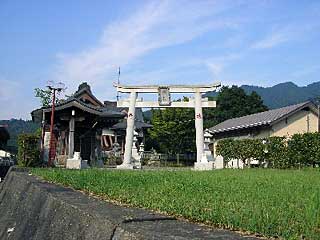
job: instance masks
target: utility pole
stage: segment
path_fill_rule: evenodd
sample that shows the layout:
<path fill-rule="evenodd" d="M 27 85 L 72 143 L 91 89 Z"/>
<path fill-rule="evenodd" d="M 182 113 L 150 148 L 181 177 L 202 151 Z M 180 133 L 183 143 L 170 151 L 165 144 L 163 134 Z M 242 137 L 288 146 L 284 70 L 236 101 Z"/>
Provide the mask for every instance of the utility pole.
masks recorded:
<path fill-rule="evenodd" d="M 120 85 L 120 67 L 119 65 L 118 71 L 118 75 L 117 84 Z M 117 97 L 116 95 L 117 102 L 118 102 L 120 98 L 119 91 L 117 91 Z"/>
<path fill-rule="evenodd" d="M 318 133 L 320 133 L 320 96 L 313 98 L 312 101 L 317 107 L 317 112 L 318 126 L 317 131 L 318 129 Z"/>
<path fill-rule="evenodd" d="M 49 152 L 48 167 L 52 166 L 52 162 L 55 156 L 55 148 L 53 147 L 55 143 L 54 142 L 53 130 L 54 126 L 54 117 L 55 107 L 56 95 L 57 91 L 58 93 L 65 89 L 64 86 L 65 86 L 64 84 L 60 82 L 57 84 L 56 85 L 53 81 L 49 81 L 49 83 L 47 87 L 52 91 L 52 104 L 51 113 L 50 132 L 50 133 Z"/>
<path fill-rule="evenodd" d="M 317 103 L 318 109 L 318 133 L 320 133 L 320 103 L 319 102 Z"/>

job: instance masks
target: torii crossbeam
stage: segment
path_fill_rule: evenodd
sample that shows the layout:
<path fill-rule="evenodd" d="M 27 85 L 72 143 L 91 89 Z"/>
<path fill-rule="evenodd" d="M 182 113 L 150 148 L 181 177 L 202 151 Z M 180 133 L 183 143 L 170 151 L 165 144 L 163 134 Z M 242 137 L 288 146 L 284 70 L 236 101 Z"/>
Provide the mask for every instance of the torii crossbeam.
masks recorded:
<path fill-rule="evenodd" d="M 169 107 L 182 108 L 195 108 L 195 121 L 196 135 L 197 161 L 194 167 L 198 170 L 208 170 L 213 168 L 213 163 L 209 162 L 204 152 L 203 118 L 202 107 L 216 107 L 216 101 L 210 101 L 206 98 L 202 98 L 202 94 L 207 92 L 214 91 L 222 85 L 219 83 L 209 85 L 170 85 L 166 86 L 160 85 L 128 86 L 118 84 L 114 84 L 118 92 L 125 93 L 130 93 L 130 97 L 127 99 L 117 101 L 117 107 L 129 107 L 127 120 L 126 139 L 123 163 L 117 167 L 119 168 L 126 169 L 133 169 L 132 156 L 132 147 L 134 127 L 135 111 L 135 107 L 144 108 L 165 108 Z M 187 102 L 171 102 L 170 93 L 194 93 L 194 99 L 191 99 Z M 149 101 L 137 100 L 138 93 L 158 93 L 158 101 Z"/>

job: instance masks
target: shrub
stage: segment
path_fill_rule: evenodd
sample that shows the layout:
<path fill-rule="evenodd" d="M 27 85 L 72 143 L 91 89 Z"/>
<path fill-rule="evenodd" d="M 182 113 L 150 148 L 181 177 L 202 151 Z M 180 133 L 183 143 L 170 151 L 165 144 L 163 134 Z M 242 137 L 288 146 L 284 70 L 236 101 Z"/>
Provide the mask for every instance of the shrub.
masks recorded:
<path fill-rule="evenodd" d="M 251 160 L 255 159 L 261 161 L 263 160 L 264 152 L 264 147 L 261 139 L 240 139 L 242 140 L 237 140 L 236 143 L 235 149 L 237 149 L 235 154 L 237 159 L 241 159 L 244 165 L 250 168 L 250 164 Z"/>
<path fill-rule="evenodd" d="M 221 139 L 223 140 L 219 140 L 216 147 L 216 151 L 217 155 L 221 155 L 223 157 L 224 165 L 224 166 L 231 160 L 236 158 L 236 151 L 235 144 L 236 140 L 230 139 Z"/>
<path fill-rule="evenodd" d="M 266 139 L 242 139 L 238 140 L 232 139 L 228 139 L 220 140 L 217 145 L 217 154 L 223 156 L 225 163 L 233 159 L 238 159 L 242 161 L 245 166 L 250 166 L 250 160 L 253 159 L 259 160 L 260 163 L 266 160 L 267 167 L 284 169 L 285 168 L 293 168 L 309 166 L 314 166 L 320 165 L 320 133 L 307 133 L 303 134 L 294 134 L 291 139 L 288 140 L 284 137 L 270 137 Z"/>
<path fill-rule="evenodd" d="M 297 134 L 293 135 L 291 139 L 288 142 L 288 150 L 291 160 L 291 164 L 295 166 L 301 167 L 302 166 L 315 166 L 315 165 L 320 163 L 320 134 L 318 133 L 307 133 L 303 134 Z"/>
<path fill-rule="evenodd" d="M 266 146 L 267 152 L 265 156 L 267 162 L 267 166 L 269 167 L 276 168 L 286 168 L 290 166 L 288 153 L 287 148 L 286 138 L 284 137 L 269 137 L 266 141 Z"/>
<path fill-rule="evenodd" d="M 40 154 L 39 141 L 40 139 L 38 134 L 22 134 L 18 136 L 18 165 L 24 167 L 33 167 L 38 166 L 41 164 L 40 159 Z"/>
<path fill-rule="evenodd" d="M 264 146 L 261 139 L 242 139 L 238 140 L 230 139 L 223 139 L 218 142 L 217 147 L 217 154 L 222 156 L 224 159 L 225 163 L 226 163 L 232 159 L 237 159 L 242 161 L 245 166 L 249 167 L 251 159 L 255 159 L 261 161 L 264 159 Z"/>

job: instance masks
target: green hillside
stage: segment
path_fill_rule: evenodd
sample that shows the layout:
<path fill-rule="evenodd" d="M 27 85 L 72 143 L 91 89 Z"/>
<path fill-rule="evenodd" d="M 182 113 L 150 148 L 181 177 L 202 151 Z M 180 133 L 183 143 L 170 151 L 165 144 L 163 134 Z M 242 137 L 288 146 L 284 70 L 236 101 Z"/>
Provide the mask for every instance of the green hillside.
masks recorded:
<path fill-rule="evenodd" d="M 275 85 L 271 87 L 265 87 L 246 85 L 241 86 L 245 91 L 245 92 L 250 94 L 253 91 L 257 92 L 261 97 L 263 99 L 264 103 L 269 109 L 273 109 L 282 107 L 302 102 L 310 100 L 320 96 L 320 82 L 316 82 L 308 85 L 300 87 L 295 84 L 291 82 L 286 82 Z M 218 94 L 214 92 L 206 94 L 206 96 L 215 96 Z"/>
<path fill-rule="evenodd" d="M 8 131 L 10 135 L 10 138 L 7 145 L 11 149 L 15 152 L 17 151 L 17 138 L 19 134 L 24 133 L 31 133 L 36 131 L 40 126 L 30 120 L 15 119 L 11 119 L 9 120 L 0 120 L 0 125 L 8 125 Z"/>

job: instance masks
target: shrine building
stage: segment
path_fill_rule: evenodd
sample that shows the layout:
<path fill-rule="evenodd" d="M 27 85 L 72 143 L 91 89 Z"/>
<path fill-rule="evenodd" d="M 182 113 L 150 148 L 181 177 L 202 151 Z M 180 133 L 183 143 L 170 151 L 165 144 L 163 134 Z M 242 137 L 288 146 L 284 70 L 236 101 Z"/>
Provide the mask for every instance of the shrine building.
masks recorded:
<path fill-rule="evenodd" d="M 85 82 L 80 84 L 77 91 L 70 97 L 56 104 L 54 115 L 53 142 L 51 150 L 49 153 L 50 139 L 50 129 L 51 107 L 42 107 L 31 112 L 33 122 L 42 123 L 42 144 L 43 160 L 48 161 L 49 157 L 60 165 L 65 165 L 67 160 L 74 157 L 75 152 L 80 153 L 81 159 L 86 160 L 90 166 L 95 164 L 106 152 L 114 150 L 114 146 L 118 146 L 119 155 L 124 153 L 125 135 L 127 112 L 127 108 L 117 108 L 116 102 L 106 101 L 103 103 L 94 96 L 89 85 Z M 144 122 L 141 108 L 139 108 L 135 117 L 135 130 L 138 134 L 138 140 L 140 143 L 144 141 L 144 133 L 146 129 L 153 126 Z"/>

